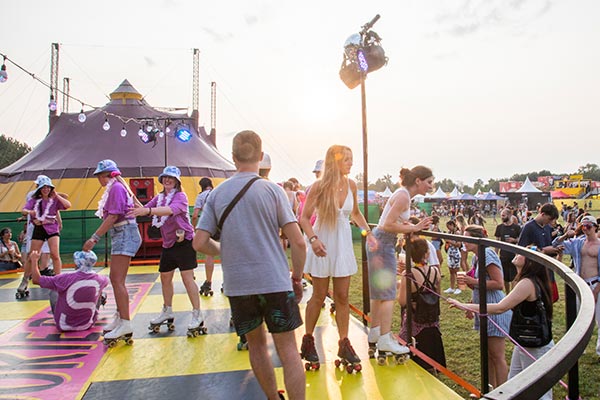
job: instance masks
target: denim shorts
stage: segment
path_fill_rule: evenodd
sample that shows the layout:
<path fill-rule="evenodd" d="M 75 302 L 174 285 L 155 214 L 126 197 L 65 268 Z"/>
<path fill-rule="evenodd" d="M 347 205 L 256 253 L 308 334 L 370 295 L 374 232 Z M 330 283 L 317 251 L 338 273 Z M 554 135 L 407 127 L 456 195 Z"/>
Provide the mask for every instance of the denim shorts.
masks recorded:
<path fill-rule="evenodd" d="M 238 336 L 246 334 L 260 326 L 264 320 L 270 333 L 279 333 L 292 331 L 301 326 L 303 322 L 300 313 L 294 292 L 280 292 L 254 295 L 236 296 L 229 297 L 232 319 Z"/>
<path fill-rule="evenodd" d="M 397 234 L 387 232 L 379 228 L 375 228 L 373 234 L 377 241 L 378 245 L 374 251 L 367 249 L 369 280 L 370 299 L 375 300 L 396 300 L 396 286 L 397 262 L 395 248 L 397 238 Z"/>
<path fill-rule="evenodd" d="M 137 224 L 127 224 L 110 228 L 109 232 L 111 239 L 111 255 L 122 255 L 134 257 L 141 245 L 142 240 L 138 228 Z"/>

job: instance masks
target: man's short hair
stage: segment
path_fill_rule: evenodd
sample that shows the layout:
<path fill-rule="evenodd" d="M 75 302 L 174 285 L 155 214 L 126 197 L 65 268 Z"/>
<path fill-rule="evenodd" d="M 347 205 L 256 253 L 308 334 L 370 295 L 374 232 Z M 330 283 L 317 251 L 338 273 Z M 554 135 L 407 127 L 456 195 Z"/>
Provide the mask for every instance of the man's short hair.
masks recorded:
<path fill-rule="evenodd" d="M 262 148 L 262 141 L 258 134 L 249 130 L 239 132 L 234 138 L 232 145 L 232 152 L 237 161 L 248 163 L 246 162 L 258 162 L 261 160 Z"/>
<path fill-rule="evenodd" d="M 559 217 L 559 213 L 557 207 L 552 203 L 545 203 L 540 209 L 540 213 L 546 214 L 547 215 L 551 217 L 551 219 L 556 219 Z"/>

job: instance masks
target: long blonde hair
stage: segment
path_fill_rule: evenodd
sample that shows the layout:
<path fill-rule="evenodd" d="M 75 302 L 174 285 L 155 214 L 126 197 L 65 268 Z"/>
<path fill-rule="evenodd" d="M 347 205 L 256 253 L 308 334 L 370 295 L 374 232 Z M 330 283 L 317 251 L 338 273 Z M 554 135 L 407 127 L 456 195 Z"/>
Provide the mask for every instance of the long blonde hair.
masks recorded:
<path fill-rule="evenodd" d="M 332 229 L 336 228 L 338 208 L 337 197 L 337 190 L 342 184 L 345 177 L 341 172 L 341 168 L 345 155 L 346 151 L 353 153 L 349 147 L 341 145 L 332 145 L 326 153 L 324 170 L 318 186 L 315 190 L 315 201 L 318 217 L 319 224 Z"/>

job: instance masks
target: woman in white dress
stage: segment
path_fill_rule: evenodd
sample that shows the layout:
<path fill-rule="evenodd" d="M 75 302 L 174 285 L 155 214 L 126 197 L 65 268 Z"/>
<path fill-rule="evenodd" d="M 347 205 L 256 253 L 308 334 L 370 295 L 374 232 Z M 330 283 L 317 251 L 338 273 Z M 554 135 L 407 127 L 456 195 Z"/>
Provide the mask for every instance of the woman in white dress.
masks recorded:
<path fill-rule="evenodd" d="M 338 356 L 352 365 L 356 365 L 360 362 L 348 339 L 349 313 L 349 288 L 351 276 L 357 272 L 357 265 L 354 253 L 350 223 L 350 219 L 363 230 L 363 234 L 371 241 L 370 229 L 358 206 L 356 183 L 348 177 L 353 161 L 351 149 L 345 146 L 333 145 L 328 149 L 322 178 L 313 184 L 306 200 L 300 222 L 308 241 L 305 272 L 311 274 L 313 282 L 313 293 L 307 305 L 305 319 L 306 334 L 303 339 L 301 352 L 304 359 L 314 364 L 318 363 L 318 356 L 315 350 L 313 332 L 329 287 L 330 277 L 333 281 L 333 297 L 336 307 L 336 322 L 340 341 Z M 310 222 L 310 218 L 316 210 L 317 218 L 313 227 Z"/>

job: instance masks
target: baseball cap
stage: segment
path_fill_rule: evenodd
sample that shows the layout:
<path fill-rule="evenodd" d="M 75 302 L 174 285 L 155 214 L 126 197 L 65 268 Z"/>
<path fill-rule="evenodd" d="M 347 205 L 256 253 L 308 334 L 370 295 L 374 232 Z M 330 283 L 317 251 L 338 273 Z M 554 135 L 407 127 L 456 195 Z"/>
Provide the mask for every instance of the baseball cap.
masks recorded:
<path fill-rule="evenodd" d="M 322 172 L 323 168 L 323 166 L 324 160 L 318 160 L 316 163 L 314 168 L 312 172 L 314 173 L 318 172 Z"/>
<path fill-rule="evenodd" d="M 580 221 L 581 224 L 592 224 L 596 226 L 597 228 L 598 224 L 597 219 L 594 217 L 590 215 L 586 215 L 588 216 L 584 216 Z"/>
<path fill-rule="evenodd" d="M 162 178 L 166 176 L 172 177 L 176 179 L 181 183 L 181 172 L 179 168 L 175 166 L 167 166 L 159 176 L 158 180 L 162 185 Z"/>
<path fill-rule="evenodd" d="M 263 158 L 260 162 L 259 165 L 259 169 L 271 169 L 271 159 L 269 155 L 265 152 L 263 154 Z"/>

